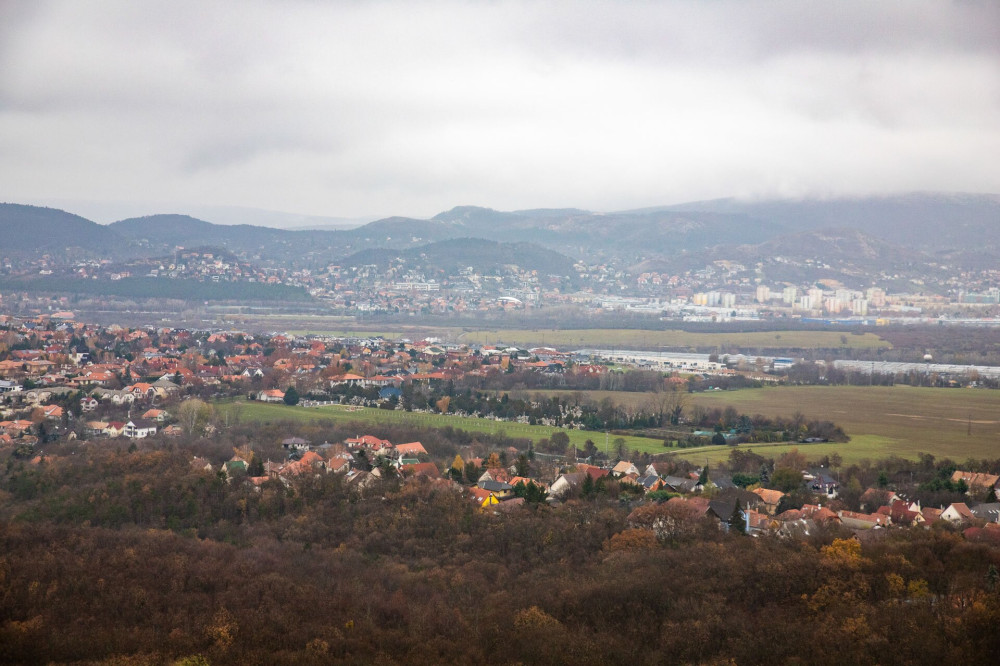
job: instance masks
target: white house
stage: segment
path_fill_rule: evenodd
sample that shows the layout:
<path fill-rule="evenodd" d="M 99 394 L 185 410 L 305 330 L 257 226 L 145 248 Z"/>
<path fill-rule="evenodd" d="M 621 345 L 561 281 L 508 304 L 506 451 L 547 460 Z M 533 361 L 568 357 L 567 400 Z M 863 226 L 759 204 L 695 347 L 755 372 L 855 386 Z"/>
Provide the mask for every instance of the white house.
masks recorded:
<path fill-rule="evenodd" d="M 143 419 L 138 419 L 134 420 L 130 420 L 126 423 L 123 434 L 127 437 L 134 439 L 149 437 L 156 434 L 157 430 L 157 425 L 150 421 Z"/>

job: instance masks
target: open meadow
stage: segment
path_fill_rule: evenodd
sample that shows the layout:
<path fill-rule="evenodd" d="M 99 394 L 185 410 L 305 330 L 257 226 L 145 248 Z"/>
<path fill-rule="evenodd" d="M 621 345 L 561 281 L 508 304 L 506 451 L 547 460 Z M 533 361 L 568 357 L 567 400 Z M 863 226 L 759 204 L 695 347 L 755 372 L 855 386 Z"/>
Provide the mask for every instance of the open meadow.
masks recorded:
<path fill-rule="evenodd" d="M 272 422 L 291 421 L 305 423 L 320 423 L 324 421 L 344 423 L 357 423 L 359 427 L 379 425 L 409 425 L 417 427 L 436 428 L 452 427 L 475 433 L 496 434 L 505 433 L 508 437 L 529 439 L 536 442 L 557 432 L 567 433 L 572 444 L 582 449 L 589 438 L 600 448 L 604 447 L 607 439 L 612 443 L 619 435 L 605 436 L 604 432 L 586 431 L 491 420 L 482 418 L 418 412 L 411 412 L 339 405 L 308 407 L 256 402 L 243 402 L 242 420 Z M 662 440 L 632 436 L 623 436 L 629 449 L 662 454 L 666 449 L 662 445 Z"/>
<path fill-rule="evenodd" d="M 1000 458 L 1000 391 L 977 389 L 945 389 L 902 386 L 885 387 L 811 386 L 807 387 L 779 387 L 685 394 L 685 409 L 699 405 L 707 408 L 732 406 L 741 413 L 789 417 L 800 411 L 808 420 L 830 420 L 842 427 L 852 440 L 845 443 L 743 445 L 774 457 L 796 446 L 813 459 L 838 452 L 847 463 L 893 456 L 915 459 L 919 453 L 930 453 L 940 458 L 948 457 L 960 462 L 970 458 Z M 497 421 L 472 417 L 341 406 L 302 407 L 246 402 L 243 409 L 243 419 L 274 422 L 282 421 L 359 423 L 359 427 L 380 424 L 403 424 L 433 428 L 452 427 L 474 432 L 505 435 L 538 441 L 558 431 L 567 433 L 572 444 L 582 447 L 589 438 L 601 449 L 605 444 L 605 433 Z M 625 436 L 627 446 L 632 450 L 685 457 L 697 462 L 713 462 L 727 458 L 731 447 L 714 446 L 691 449 L 665 449 L 659 439 Z M 582 399 L 601 400 L 606 397 L 618 404 L 641 405 L 650 402 L 651 394 L 595 391 L 588 392 L 538 391 L 541 395 L 579 395 Z"/>
<path fill-rule="evenodd" d="M 470 329 L 451 326 L 394 326 L 391 331 L 364 325 L 346 317 L 287 315 L 259 315 L 254 318 L 255 322 L 297 335 L 325 335 L 343 337 L 374 337 L 419 339 L 426 337 L 437 337 L 448 341 L 481 344 L 501 344 L 524 346 L 548 345 L 564 348 L 599 347 L 617 347 L 643 349 L 712 349 L 724 352 L 737 349 L 765 351 L 774 350 L 859 349 L 890 349 L 892 344 L 871 332 L 860 334 L 818 330 L 735 332 L 710 333 L 675 330 L 612 329 L 605 328 L 583 329 Z M 247 323 L 241 319 L 228 317 L 234 324 Z"/>
<path fill-rule="evenodd" d="M 697 405 L 722 408 L 732 406 L 741 413 L 789 417 L 800 411 L 808 420 L 828 420 L 840 425 L 852 439 L 847 443 L 797 444 L 811 458 L 839 452 L 846 462 L 887 457 L 893 455 L 913 459 L 920 453 L 930 453 L 940 458 L 949 457 L 960 462 L 970 458 L 1000 458 L 1000 391 L 981 389 L 922 388 L 898 385 L 889 387 L 826 386 L 783 386 L 686 394 L 686 411 Z M 594 391 L 579 394 L 599 401 L 606 397 L 618 404 L 642 405 L 650 400 L 650 394 Z M 728 456 L 729 447 L 707 447 L 696 449 L 679 450 L 674 454 L 702 462 L 723 459 Z M 792 447 L 784 444 L 750 445 L 768 456 L 778 455 Z"/>
<path fill-rule="evenodd" d="M 545 345 L 561 347 L 583 347 L 686 348 L 717 349 L 723 352 L 732 349 L 867 349 L 890 348 L 890 344 L 873 333 L 855 334 L 832 331 L 787 331 L 710 333 L 669 330 L 660 331 L 627 329 L 519 329 L 506 330 L 470 331 L 461 336 L 462 342 L 523 345 Z"/>

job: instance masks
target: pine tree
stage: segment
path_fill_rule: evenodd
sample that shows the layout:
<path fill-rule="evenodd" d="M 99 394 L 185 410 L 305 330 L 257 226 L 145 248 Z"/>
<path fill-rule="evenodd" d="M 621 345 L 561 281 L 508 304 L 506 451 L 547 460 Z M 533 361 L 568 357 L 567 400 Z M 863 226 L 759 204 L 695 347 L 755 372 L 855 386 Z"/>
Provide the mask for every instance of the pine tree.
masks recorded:
<path fill-rule="evenodd" d="M 986 588 L 991 591 L 996 591 L 1000 582 L 1000 573 L 995 565 L 991 563 L 986 575 Z"/>
<path fill-rule="evenodd" d="M 729 526 L 729 532 L 735 534 L 746 534 L 746 520 L 743 513 L 740 508 L 738 501 L 734 507 L 734 510 L 728 522 Z"/>

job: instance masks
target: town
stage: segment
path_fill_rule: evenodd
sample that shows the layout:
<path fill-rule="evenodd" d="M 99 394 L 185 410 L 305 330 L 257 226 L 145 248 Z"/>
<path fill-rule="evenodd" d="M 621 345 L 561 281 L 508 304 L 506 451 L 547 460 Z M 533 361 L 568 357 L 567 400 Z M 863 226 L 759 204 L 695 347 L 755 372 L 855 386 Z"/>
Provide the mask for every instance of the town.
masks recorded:
<path fill-rule="evenodd" d="M 33 615 L 0 625 L 9 654 L 60 659 L 95 649 L 89 636 L 118 632 L 103 623 L 112 606 L 157 622 L 142 645 L 183 658 L 242 661 L 264 641 L 287 641 L 294 661 L 357 651 L 367 659 L 378 654 L 368 641 L 406 620 L 396 591 L 423 589 L 428 574 L 451 581 L 424 594 L 423 604 L 441 604 L 440 594 L 456 594 L 465 609 L 456 627 L 436 626 L 441 635 L 485 630 L 469 603 L 496 585 L 473 574 L 485 566 L 497 576 L 517 575 L 516 593 L 493 590 L 498 636 L 515 631 L 520 638 L 507 654 L 534 654 L 540 645 L 577 643 L 550 612 L 556 587 L 541 582 L 559 571 L 577 584 L 581 574 L 607 594 L 619 583 L 618 565 L 647 567 L 671 577 L 690 559 L 724 569 L 733 581 L 749 566 L 762 587 L 756 598 L 771 598 L 803 568 L 814 573 L 789 587 L 782 605 L 817 618 L 863 607 L 898 618 L 945 610 L 959 621 L 962 598 L 1000 579 L 988 565 L 1000 542 L 1000 460 L 935 457 L 846 460 L 853 444 L 831 420 L 770 417 L 691 405 L 686 398 L 727 386 L 762 386 L 789 381 L 788 369 L 681 357 L 669 368 L 548 349 L 445 344 L 437 341 L 93 325 L 65 311 L 27 318 L 6 315 L 1 324 L 0 516 L 5 523 L 4 589 Z M 66 644 L 31 641 L 44 625 L 75 606 L 77 593 L 106 610 L 68 630 Z M 141 608 L 179 594 L 201 596 L 204 590 L 225 596 L 226 603 L 198 610 L 195 621 L 169 603 L 151 615 Z M 371 615 L 360 614 L 353 603 L 318 615 L 310 581 L 340 598 L 364 588 Z M 260 590 L 275 583 L 287 602 L 270 610 L 270 625 L 260 625 L 248 614 Z M 587 390 L 654 397 L 640 408 L 580 398 Z M 78 533 L 74 554 L 38 552 L 52 530 Z M 96 578 L 85 573 L 113 551 L 124 560 Z M 702 648 L 679 636 L 668 643 L 676 654 L 695 655 Z M 419 636 L 396 637 L 393 650 L 416 654 Z M 613 641 L 603 649 L 586 642 L 603 660 L 628 648 Z M 849 576 L 878 568 L 875 591 Z M 938 558 L 962 557 L 971 571 L 942 567 Z M 318 563 L 346 568 L 332 578 L 318 575 Z M 729 453 L 711 464 L 698 459 L 713 447 Z M 586 622 L 595 626 L 616 622 L 604 610 Z M 426 660 L 451 660 L 441 645 Z M 663 596 L 655 595 L 644 605 L 661 609 Z M 731 653 L 760 648 L 743 640 Z M 792 444 L 768 457 L 771 443 Z M 436 573 L 443 564 L 465 574 Z M 78 584 L 56 586 L 68 573 Z"/>
<path fill-rule="evenodd" d="M 988 325 L 1000 323 L 1000 271 L 990 269 L 945 271 L 933 285 L 902 279 L 900 275 L 871 275 L 860 281 L 886 285 L 852 288 L 834 277 L 793 281 L 768 278 L 770 265 L 788 266 L 792 259 L 776 257 L 748 265 L 729 259 L 718 259 L 700 268 L 674 272 L 637 272 L 615 261 L 597 264 L 575 262 L 570 273 L 558 275 L 508 264 L 486 271 L 468 265 L 449 272 L 443 268 L 424 269 L 399 259 L 384 266 L 365 264 L 306 268 L 238 255 L 224 249 L 178 249 L 169 257 L 123 261 L 91 259 L 71 264 L 48 258 L 3 258 L 1 275 L 8 280 L 4 304 L 9 311 L 26 313 L 44 301 L 46 296 L 18 290 L 18 281 L 40 277 L 57 281 L 35 288 L 73 291 L 80 280 L 103 284 L 141 279 L 219 284 L 281 285 L 303 291 L 302 308 L 338 315 L 460 316 L 572 306 L 593 314 L 616 310 L 670 320 L 694 322 L 724 322 L 788 320 L 846 325 L 876 325 L 937 323 Z M 810 261 L 792 266 L 796 274 L 819 275 L 823 268 Z M 62 300 L 70 307 L 79 307 L 89 299 L 79 294 Z"/>
<path fill-rule="evenodd" d="M 211 437 L 239 423 L 241 412 L 254 404 L 275 404 L 302 411 L 335 404 L 349 422 L 353 409 L 372 409 L 376 428 L 393 413 L 452 415 L 501 423 L 555 427 L 551 437 L 512 439 L 485 434 L 449 457 L 436 455 L 435 430 L 427 430 L 428 442 L 397 443 L 369 434 L 319 443 L 303 439 L 291 423 L 280 443 L 251 441 L 224 461 L 194 457 L 193 467 L 257 489 L 273 481 L 289 486 L 305 475 L 336 473 L 359 492 L 375 492 L 383 476 L 439 483 L 465 493 L 484 511 L 508 511 L 527 502 L 556 502 L 608 492 L 659 508 L 639 511 L 654 532 L 674 529 L 676 521 L 713 517 L 723 529 L 788 536 L 835 525 L 852 531 L 904 527 L 929 527 L 942 520 L 976 538 L 1000 538 L 999 482 L 994 469 L 962 470 L 947 462 L 921 470 L 921 478 L 890 485 L 884 478 L 861 493 L 859 474 L 851 475 L 852 491 L 848 493 L 832 475 L 841 464 L 827 456 L 812 462 L 797 450 L 770 461 L 752 451 L 753 444 L 774 441 L 845 441 L 845 434 L 830 421 L 792 422 L 728 413 L 722 416 L 684 406 L 684 393 L 725 385 L 747 386 L 786 381 L 782 369 L 750 367 L 740 370 L 715 361 L 681 357 L 673 367 L 656 370 L 619 357 L 614 362 L 546 348 L 525 349 L 443 344 L 433 340 L 350 339 L 151 328 L 102 327 L 77 322 L 69 311 L 27 319 L 4 316 L 0 366 L 0 441 L 13 461 L 57 465 L 59 456 L 46 453 L 50 446 L 69 441 L 98 447 L 117 440 L 149 440 L 154 447 L 176 439 Z M 651 391 L 663 397 L 641 409 L 624 410 L 610 404 L 532 395 L 522 387 L 524 386 Z M 626 439 L 616 436 L 614 447 L 597 445 L 609 431 L 661 438 L 664 451 L 685 451 L 684 457 L 662 457 L 628 447 Z M 698 448 L 720 444 L 734 447 L 729 461 L 713 469 L 691 463 Z M 571 444 L 567 432 L 592 431 L 584 446 Z M 924 507 L 918 497 L 956 500 Z"/>

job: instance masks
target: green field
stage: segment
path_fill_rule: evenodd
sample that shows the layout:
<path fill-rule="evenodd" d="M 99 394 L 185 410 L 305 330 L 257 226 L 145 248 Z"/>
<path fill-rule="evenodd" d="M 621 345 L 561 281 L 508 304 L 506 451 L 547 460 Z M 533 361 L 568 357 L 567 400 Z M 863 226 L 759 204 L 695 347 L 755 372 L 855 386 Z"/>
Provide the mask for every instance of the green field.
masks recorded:
<path fill-rule="evenodd" d="M 723 351 L 736 348 L 747 349 L 856 349 L 889 348 L 891 344 L 872 333 L 857 335 L 832 331 L 795 331 L 702 333 L 673 330 L 661 331 L 626 329 L 587 329 L 565 330 L 545 329 L 500 330 L 468 332 L 461 336 L 462 341 L 480 343 L 501 343 L 517 345 L 546 345 L 560 347 L 597 347 L 606 346 L 648 348 L 672 347 L 693 348 L 711 348 Z"/>
<path fill-rule="evenodd" d="M 404 424 L 421 427 L 442 428 L 449 426 L 471 432 L 494 434 L 503 433 L 510 437 L 530 439 L 536 442 L 557 432 L 564 432 L 570 437 L 570 442 L 581 449 L 589 438 L 600 448 L 604 448 L 606 438 L 603 432 L 574 430 L 541 425 L 531 425 L 470 417 L 366 408 L 335 405 L 316 407 L 306 407 L 254 402 L 244 402 L 241 418 L 245 420 L 264 422 L 294 421 L 308 423 L 325 421 L 347 423 L 355 422 L 364 425 Z M 662 440 L 631 436 L 624 436 L 628 449 L 662 454 L 666 449 L 662 445 Z M 612 442 L 619 436 L 611 435 L 607 438 Z"/>
<path fill-rule="evenodd" d="M 970 458 L 1000 458 L 1000 391 L 980 389 L 955 389 L 919 388 L 899 385 L 891 387 L 814 386 L 800 387 L 779 386 L 754 389 L 687 394 L 686 410 L 696 405 L 724 408 L 730 405 L 742 413 L 770 416 L 791 416 L 800 411 L 808 420 L 830 420 L 844 428 L 852 441 L 842 444 L 826 444 L 796 445 L 811 457 L 818 457 L 838 451 L 847 463 L 893 455 L 914 459 L 922 452 L 950 458 L 960 462 Z M 619 404 L 642 404 L 650 400 L 649 394 L 596 391 L 585 393 L 596 402 L 606 397 Z M 728 447 L 681 450 L 676 454 L 698 460 L 717 460 L 728 456 Z M 778 455 L 792 446 L 787 445 L 770 445 L 766 455 Z M 766 445 L 752 445 L 753 449 L 763 449 Z"/>
<path fill-rule="evenodd" d="M 832 331 L 784 331 L 707 333 L 672 330 L 608 329 L 508 329 L 470 330 L 457 327 L 397 326 L 390 330 L 380 330 L 359 324 L 352 328 L 350 317 L 303 316 L 297 315 L 262 315 L 254 318 L 277 327 L 287 326 L 290 334 L 303 335 L 311 334 L 344 337 L 383 337 L 387 339 L 437 337 L 450 341 L 484 344 L 504 344 L 524 346 L 545 345 L 560 347 L 596 347 L 714 349 L 724 352 L 733 349 L 761 350 L 866 349 L 891 348 L 890 343 L 873 333 L 855 334 Z M 239 316 L 229 316 L 237 324 L 240 320 Z"/>
<path fill-rule="evenodd" d="M 962 462 L 970 458 L 1000 458 L 1000 391 L 976 389 L 943 389 L 896 386 L 892 387 L 781 387 L 687 394 L 686 410 L 698 405 L 723 408 L 730 405 L 742 413 L 788 417 L 800 412 L 809 420 L 829 420 L 843 427 L 852 440 L 846 443 L 794 444 L 755 444 L 748 447 L 774 457 L 796 446 L 812 459 L 838 452 L 847 463 L 897 456 L 913 459 L 921 452 Z M 606 443 L 604 433 L 496 421 L 471 417 L 347 407 L 338 405 L 309 408 L 249 402 L 244 403 L 243 417 L 250 420 L 277 422 L 284 420 L 303 422 L 356 422 L 360 424 L 404 424 L 433 428 L 450 426 L 472 432 L 495 433 L 538 441 L 558 431 L 566 432 L 573 444 L 582 448 L 588 438 L 600 448 Z M 659 439 L 625 436 L 628 448 L 654 454 L 666 453 L 700 462 L 715 462 L 726 458 L 731 448 L 713 446 L 695 449 L 665 449 Z M 597 401 L 607 397 L 620 404 L 642 404 L 650 400 L 649 394 L 593 391 L 578 394 Z M 539 395 L 570 394 L 565 391 L 539 391 Z"/>

